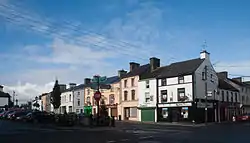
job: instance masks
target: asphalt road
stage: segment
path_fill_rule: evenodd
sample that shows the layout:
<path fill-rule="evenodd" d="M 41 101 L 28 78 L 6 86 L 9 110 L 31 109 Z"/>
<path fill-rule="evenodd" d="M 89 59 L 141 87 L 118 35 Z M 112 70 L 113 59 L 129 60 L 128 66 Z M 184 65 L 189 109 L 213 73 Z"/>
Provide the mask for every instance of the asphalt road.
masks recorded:
<path fill-rule="evenodd" d="M 99 128 L 80 128 L 44 126 L 34 125 L 30 124 L 5 121 L 0 120 L 0 142 L 3 143 L 47 143 L 68 143 L 72 142 L 95 143 L 185 143 L 229 143 L 250 142 L 249 136 L 250 134 L 250 124 L 227 124 L 211 125 L 203 127 L 171 126 L 173 125 L 150 125 L 146 124 L 126 123 L 117 123 L 117 126 L 114 128 L 109 128 L 105 127 Z"/>

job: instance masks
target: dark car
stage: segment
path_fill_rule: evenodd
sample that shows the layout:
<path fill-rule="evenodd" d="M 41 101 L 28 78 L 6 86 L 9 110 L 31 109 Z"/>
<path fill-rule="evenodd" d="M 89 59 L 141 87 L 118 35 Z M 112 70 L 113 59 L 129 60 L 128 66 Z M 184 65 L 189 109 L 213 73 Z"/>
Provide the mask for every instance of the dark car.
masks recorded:
<path fill-rule="evenodd" d="M 8 111 L 1 111 L 0 114 L 0 119 L 3 118 L 4 114 Z"/>
<path fill-rule="evenodd" d="M 37 122 L 44 123 L 49 122 L 51 119 L 51 117 L 49 113 L 45 112 L 37 111 L 32 111 L 34 112 L 29 112 L 24 118 L 25 121 L 28 122 L 39 123 Z"/>
<path fill-rule="evenodd" d="M 27 115 L 28 111 L 17 111 L 15 112 L 10 115 L 10 119 L 13 120 L 22 120 L 24 116 L 25 117 Z"/>
<path fill-rule="evenodd" d="M 14 110 L 10 110 L 10 111 L 5 112 L 2 117 L 3 119 L 7 119 L 9 114 L 14 113 L 12 112 L 16 112 Z"/>

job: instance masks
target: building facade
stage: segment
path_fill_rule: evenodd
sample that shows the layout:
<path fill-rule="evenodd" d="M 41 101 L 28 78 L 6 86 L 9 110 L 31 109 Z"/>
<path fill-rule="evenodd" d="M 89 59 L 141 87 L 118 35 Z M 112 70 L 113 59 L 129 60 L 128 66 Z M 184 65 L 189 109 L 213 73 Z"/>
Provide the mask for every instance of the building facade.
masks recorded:
<path fill-rule="evenodd" d="M 81 84 L 73 88 L 72 92 L 73 94 L 73 112 L 78 113 L 83 113 L 84 111 L 84 84 Z"/>
<path fill-rule="evenodd" d="M 4 88 L 1 84 L 0 87 L 0 109 L 3 108 L 9 107 L 10 103 L 10 95 L 9 94 L 4 92 L 3 89 Z"/>

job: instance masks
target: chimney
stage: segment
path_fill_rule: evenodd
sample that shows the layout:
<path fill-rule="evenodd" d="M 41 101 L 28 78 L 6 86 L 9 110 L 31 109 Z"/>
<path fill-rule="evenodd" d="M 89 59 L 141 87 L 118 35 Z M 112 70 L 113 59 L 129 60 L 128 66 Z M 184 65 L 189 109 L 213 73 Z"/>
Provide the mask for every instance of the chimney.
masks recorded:
<path fill-rule="evenodd" d="M 132 71 L 140 66 L 140 64 L 138 63 L 132 62 L 128 63 L 130 64 L 130 71 Z"/>
<path fill-rule="evenodd" d="M 0 85 L 0 92 L 3 92 L 3 87 L 4 86 Z"/>
<path fill-rule="evenodd" d="M 231 79 L 239 82 L 243 82 L 242 77 L 238 77 L 237 78 L 233 78 Z"/>
<path fill-rule="evenodd" d="M 126 71 L 122 69 L 123 70 L 118 70 L 118 77 L 121 77 L 127 73 L 127 71 Z"/>
<path fill-rule="evenodd" d="M 66 90 L 66 84 L 59 84 L 59 85 L 61 92 L 65 90 Z"/>
<path fill-rule="evenodd" d="M 217 76 L 220 78 L 224 79 L 228 78 L 228 72 L 226 71 L 221 72 L 217 73 Z"/>
<path fill-rule="evenodd" d="M 76 85 L 76 83 L 69 83 L 69 88 L 74 88 Z"/>
<path fill-rule="evenodd" d="M 204 51 L 200 52 L 200 59 L 203 59 L 210 60 L 210 52 L 209 54 L 206 50 L 202 50 Z"/>
<path fill-rule="evenodd" d="M 85 78 L 84 80 L 84 84 L 90 84 L 91 83 L 91 79 L 89 78 Z"/>
<path fill-rule="evenodd" d="M 156 58 L 157 57 L 153 57 L 151 58 L 150 59 L 150 64 L 151 72 L 157 68 L 160 67 L 160 59 Z"/>

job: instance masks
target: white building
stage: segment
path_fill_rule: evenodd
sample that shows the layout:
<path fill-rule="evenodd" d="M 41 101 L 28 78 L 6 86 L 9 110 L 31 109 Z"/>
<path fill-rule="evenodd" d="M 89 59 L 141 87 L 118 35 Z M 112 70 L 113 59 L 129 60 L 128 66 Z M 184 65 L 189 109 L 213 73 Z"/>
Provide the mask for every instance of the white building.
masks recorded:
<path fill-rule="evenodd" d="M 73 91 L 73 112 L 79 113 L 83 113 L 84 111 L 84 84 L 81 84 L 79 85 L 75 87 L 74 86 L 72 93 Z"/>
<path fill-rule="evenodd" d="M 73 93 L 72 88 L 69 88 L 65 90 L 66 91 L 61 92 L 61 102 L 60 109 L 60 113 L 66 113 L 64 112 L 70 113 L 68 112 L 73 112 Z"/>
<path fill-rule="evenodd" d="M 155 62 L 157 66 L 151 66 L 151 72 L 146 74 L 144 78 L 143 75 L 140 81 L 139 95 L 140 95 L 139 108 L 145 107 L 153 107 L 154 105 L 157 107 L 145 110 L 145 113 L 142 109 L 140 115 L 142 120 L 146 121 L 148 120 L 152 120 L 152 115 L 154 115 L 158 112 L 157 118 L 153 120 L 157 121 L 172 121 L 174 122 L 187 120 L 188 121 L 195 121 L 200 122 L 204 121 L 205 110 L 207 109 L 208 113 L 208 120 L 213 120 L 213 116 L 214 112 L 213 108 L 216 103 L 214 99 L 218 84 L 218 79 L 215 71 L 211 63 L 208 52 L 204 51 L 200 53 L 200 58 L 170 64 L 170 65 L 158 68 L 159 66 L 159 61 Z M 149 83 L 149 89 L 146 88 Z"/>
<path fill-rule="evenodd" d="M 0 85 L 0 109 L 3 108 L 5 108 L 6 104 L 8 107 L 10 100 L 10 95 L 7 93 L 3 92 L 3 87 L 4 86 Z"/>

